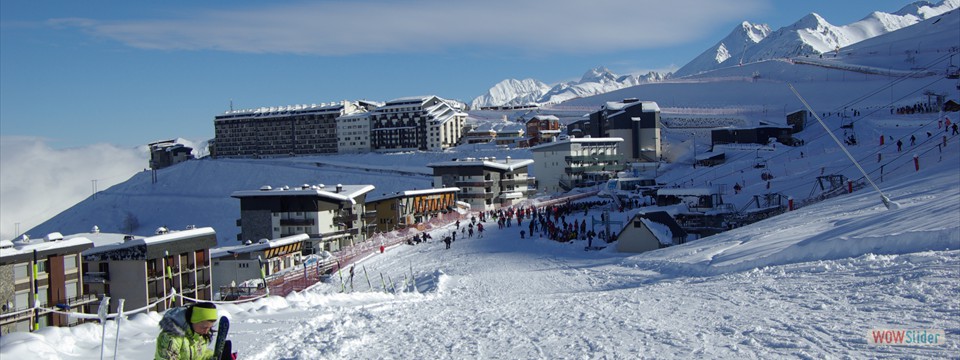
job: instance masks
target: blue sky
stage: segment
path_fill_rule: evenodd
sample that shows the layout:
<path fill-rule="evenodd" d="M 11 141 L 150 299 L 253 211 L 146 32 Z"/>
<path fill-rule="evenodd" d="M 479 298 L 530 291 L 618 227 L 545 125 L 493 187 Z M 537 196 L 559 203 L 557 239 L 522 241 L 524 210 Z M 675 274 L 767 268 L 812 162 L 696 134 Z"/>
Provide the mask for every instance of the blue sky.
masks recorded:
<path fill-rule="evenodd" d="M 766 23 L 776 30 L 814 11 L 838 26 L 858 20 L 876 10 L 894 13 L 910 1 L 866 0 L 825 1 L 719 0 L 649 1 L 625 0 L 571 1 L 496 0 L 465 2 L 430 0 L 327 1 L 274 3 L 245 1 L 84 2 L 3 0 L 0 4 L 0 137 L 41 137 L 53 147 L 67 148 L 99 143 L 134 146 L 157 140 L 181 137 L 197 141 L 213 138 L 213 116 L 227 110 L 232 99 L 235 109 L 362 99 L 385 101 L 400 97 L 431 94 L 468 102 L 505 78 L 533 78 L 549 84 L 576 79 L 592 67 L 605 66 L 617 74 L 675 70 L 727 35 L 740 22 Z"/>

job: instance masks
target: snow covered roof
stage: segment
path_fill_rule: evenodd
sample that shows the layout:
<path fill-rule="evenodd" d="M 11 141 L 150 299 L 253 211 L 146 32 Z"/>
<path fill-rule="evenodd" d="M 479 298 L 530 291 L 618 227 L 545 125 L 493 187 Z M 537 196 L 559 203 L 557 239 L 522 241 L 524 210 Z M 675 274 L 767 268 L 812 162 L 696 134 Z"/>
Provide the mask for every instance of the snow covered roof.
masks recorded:
<path fill-rule="evenodd" d="M 618 137 L 607 137 L 605 138 L 572 138 L 539 144 L 535 146 L 528 148 L 532 151 L 537 150 L 542 150 L 550 147 L 563 145 L 575 143 L 585 144 L 600 143 L 616 143 L 623 142 L 625 139 Z"/>
<path fill-rule="evenodd" d="M 95 246 L 82 252 L 84 256 L 103 253 L 128 248 L 139 246 L 144 246 L 151 247 L 168 244 L 184 240 L 188 240 L 192 241 L 198 238 L 205 237 L 212 238 L 215 245 L 215 241 L 216 234 L 214 229 L 210 227 L 205 227 L 178 231 L 170 231 L 166 233 L 145 237 L 133 237 L 132 235 L 104 233 L 78 234 L 75 236 L 96 238 Z"/>
<path fill-rule="evenodd" d="M 231 119 L 249 117 L 263 117 L 280 116 L 296 114 L 339 112 L 345 107 L 346 100 L 341 102 L 336 102 L 306 105 L 304 104 L 270 107 L 262 107 L 254 109 L 250 109 L 226 111 L 224 114 L 216 116 L 215 120 Z"/>
<path fill-rule="evenodd" d="M 640 220 L 647 228 L 657 239 L 660 244 L 667 245 L 673 245 L 673 234 L 670 229 L 667 225 L 656 222 L 650 219 L 642 218 Z"/>
<path fill-rule="evenodd" d="M 355 198 L 368 192 L 372 191 L 375 187 L 372 185 L 339 185 L 332 187 L 322 185 L 311 185 L 305 184 L 299 187 L 285 187 L 273 188 L 269 186 L 265 186 L 258 190 L 247 190 L 235 191 L 230 196 L 235 198 L 254 197 L 287 196 L 312 196 L 330 199 L 340 202 L 344 202 L 348 201 L 354 204 L 356 203 Z M 338 191 L 335 187 L 342 188 Z"/>
<path fill-rule="evenodd" d="M 654 101 L 634 101 L 630 102 L 616 101 L 606 102 L 603 108 L 609 111 L 622 111 L 627 108 L 638 105 L 641 106 L 641 112 L 660 112 L 659 105 Z"/>
<path fill-rule="evenodd" d="M 0 248 L 0 263 L 4 264 L 10 262 L 27 260 L 25 257 L 32 258 L 34 250 L 39 254 L 62 253 L 78 253 L 86 249 L 93 247 L 93 242 L 85 237 L 81 237 L 65 238 L 61 236 L 56 240 L 46 240 L 42 238 L 36 239 L 30 239 L 29 242 L 4 240 L 3 244 Z"/>
<path fill-rule="evenodd" d="M 224 247 L 215 248 L 210 250 L 211 258 L 218 258 L 235 254 L 243 253 L 247 253 L 266 250 L 305 241 L 310 239 L 309 234 L 297 234 L 270 240 L 264 240 L 260 242 L 247 245 L 244 244 Z"/>
<path fill-rule="evenodd" d="M 506 171 L 510 171 L 530 165 L 534 163 L 534 160 L 530 159 L 512 159 L 508 158 L 504 160 L 497 160 L 494 158 L 469 158 L 450 161 L 436 162 L 427 164 L 428 167 L 436 168 L 437 167 L 463 167 L 482 166 Z"/>
<path fill-rule="evenodd" d="M 715 194 L 716 192 L 709 188 L 662 188 L 657 191 L 658 195 L 677 195 L 684 196 L 682 195 L 691 196 L 703 196 Z"/>
<path fill-rule="evenodd" d="M 443 188 L 435 188 L 419 190 L 411 190 L 403 191 L 392 194 L 386 194 L 379 197 L 372 197 L 367 200 L 369 201 L 378 201 L 393 198 L 414 196 L 421 195 L 438 194 L 454 192 L 459 192 L 461 189 L 458 187 L 447 187 Z"/>
<path fill-rule="evenodd" d="M 661 244 L 668 245 L 674 245 L 673 237 L 686 237 L 686 232 L 674 218 L 667 211 L 651 211 L 644 213 L 638 213 L 635 218 L 640 220 L 658 239 Z"/>
<path fill-rule="evenodd" d="M 536 115 L 530 120 L 550 120 L 559 121 L 559 119 L 557 116 L 551 115 Z"/>

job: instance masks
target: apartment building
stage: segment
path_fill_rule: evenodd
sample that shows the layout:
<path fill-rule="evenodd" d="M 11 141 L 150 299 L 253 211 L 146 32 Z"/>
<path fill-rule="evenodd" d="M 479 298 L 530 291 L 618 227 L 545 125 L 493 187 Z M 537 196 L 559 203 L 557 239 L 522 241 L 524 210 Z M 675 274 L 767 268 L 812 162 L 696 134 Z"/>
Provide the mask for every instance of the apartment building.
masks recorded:
<path fill-rule="evenodd" d="M 215 136 L 213 154 L 218 157 L 266 157 L 319 154 L 330 154 L 338 152 L 337 117 L 366 111 L 371 103 L 341 101 L 338 102 L 308 105 L 298 105 L 231 111 L 215 116 L 214 122 Z"/>
<path fill-rule="evenodd" d="M 235 191 L 231 196 L 240 200 L 240 218 L 237 223 L 241 230 L 237 240 L 241 241 L 250 240 L 255 242 L 261 239 L 272 239 L 301 234 L 309 234 L 309 240 L 305 241 L 303 253 L 308 255 L 324 251 L 336 251 L 343 247 L 366 241 L 375 225 L 376 212 L 366 208 L 366 195 L 374 189 L 374 185 L 337 185 L 331 188 L 321 184 L 295 187 L 286 186 L 277 188 L 265 186 L 257 190 Z"/>
<path fill-rule="evenodd" d="M 52 233 L 41 239 L 31 239 L 25 235 L 15 241 L 5 240 L 0 241 L 0 305 L 0 334 L 32 331 L 49 326 L 67 326 L 74 325 L 79 321 L 54 312 L 49 309 L 58 309 L 65 311 L 81 308 L 87 304 L 97 302 L 97 297 L 83 294 L 84 281 L 81 271 L 83 260 L 80 255 L 82 251 L 93 247 L 93 242 L 87 238 L 81 237 L 66 239 L 59 233 Z"/>
<path fill-rule="evenodd" d="M 611 178 L 618 172 L 625 169 L 626 159 L 619 153 L 624 138 L 565 138 L 565 139 L 541 144 L 530 148 L 533 155 L 533 172 L 536 176 L 538 190 L 554 192 L 563 191 L 578 187 L 594 186 Z"/>
<path fill-rule="evenodd" d="M 433 187 L 437 188 L 452 187 L 461 188 L 457 196 L 460 200 L 470 204 L 472 210 L 490 210 L 514 205 L 528 198 L 530 194 L 534 193 L 535 189 L 529 186 L 536 180 L 528 175 L 528 167 L 535 162 L 531 159 L 511 159 L 509 156 L 502 160 L 494 158 L 469 158 L 426 164 L 433 169 L 434 177 Z"/>
<path fill-rule="evenodd" d="M 438 151 L 457 145 L 464 134 L 467 114 L 463 110 L 461 104 L 434 96 L 418 96 L 391 100 L 370 112 L 370 141 L 372 150 L 385 152 L 398 151 Z"/>
<path fill-rule="evenodd" d="M 587 128 L 578 129 L 584 137 L 588 136 L 596 138 L 607 137 L 618 137 L 624 140 L 619 145 L 619 152 L 630 162 L 650 162 L 659 161 L 661 152 L 660 136 L 660 108 L 656 102 L 648 101 L 640 101 L 634 97 L 617 102 L 608 102 L 597 111 L 589 114 L 589 121 L 577 125 L 587 125 Z"/>
<path fill-rule="evenodd" d="M 135 309 L 156 303 L 151 309 L 159 312 L 188 303 L 176 295 L 166 301 L 159 301 L 174 292 L 199 300 L 212 300 L 212 274 L 210 266 L 210 249 L 217 246 L 216 232 L 211 227 L 175 231 L 159 227 L 155 235 L 143 237 L 121 234 L 96 232 L 72 235 L 89 238 L 96 245 L 82 252 L 85 293 L 111 297 L 110 312 L 118 311 L 118 299 L 125 299 L 124 309 Z M 84 312 L 95 314 L 100 302 L 88 306 Z"/>

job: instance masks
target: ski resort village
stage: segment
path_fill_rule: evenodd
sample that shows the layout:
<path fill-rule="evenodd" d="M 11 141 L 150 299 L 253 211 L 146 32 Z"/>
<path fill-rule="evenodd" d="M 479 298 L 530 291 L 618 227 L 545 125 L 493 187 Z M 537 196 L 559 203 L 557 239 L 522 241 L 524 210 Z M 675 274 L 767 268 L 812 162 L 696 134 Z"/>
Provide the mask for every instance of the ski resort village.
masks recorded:
<path fill-rule="evenodd" d="M 434 94 L 379 101 L 361 99 L 229 109 L 205 115 L 215 137 L 206 141 L 160 138 L 139 148 L 143 169 L 106 188 L 97 188 L 34 225 L 0 239 L 0 356 L 4 359 L 142 359 L 157 355 L 164 315 L 193 304 L 213 303 L 235 359 L 580 359 L 960 358 L 960 23 L 960 0 L 912 3 L 895 13 L 874 12 L 854 23 L 837 27 L 815 13 L 779 29 L 747 22 L 675 72 L 619 75 L 600 65 L 577 80 L 549 86 L 535 79 L 506 79 L 469 103 Z"/>

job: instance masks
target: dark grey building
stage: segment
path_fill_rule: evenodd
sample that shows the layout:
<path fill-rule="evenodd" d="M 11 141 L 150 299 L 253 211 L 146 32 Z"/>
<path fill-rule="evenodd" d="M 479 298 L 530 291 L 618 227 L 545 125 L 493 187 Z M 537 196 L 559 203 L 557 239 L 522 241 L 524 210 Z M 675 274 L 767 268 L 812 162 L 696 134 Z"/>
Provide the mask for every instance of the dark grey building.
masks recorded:
<path fill-rule="evenodd" d="M 305 243 L 304 254 L 312 254 L 323 250 L 332 251 L 366 240 L 376 225 L 376 211 L 366 211 L 366 194 L 375 188 L 371 185 L 337 185 L 333 187 L 326 187 L 322 185 L 306 185 L 298 187 L 289 187 L 273 188 L 265 186 L 259 190 L 239 191 L 235 192 L 230 196 L 240 199 L 241 217 L 238 221 L 241 230 L 237 240 L 250 240 L 255 242 L 261 239 L 274 239 L 299 234 L 308 234 L 311 238 Z"/>
<path fill-rule="evenodd" d="M 589 121 L 576 123 L 583 136 L 598 137 L 602 138 L 615 137 L 625 139 L 620 145 L 619 154 L 623 155 L 629 161 L 638 161 L 643 162 L 658 161 L 660 157 L 660 108 L 656 102 L 648 101 L 640 101 L 634 98 L 630 98 L 619 102 L 608 102 L 598 111 L 589 114 Z"/>

